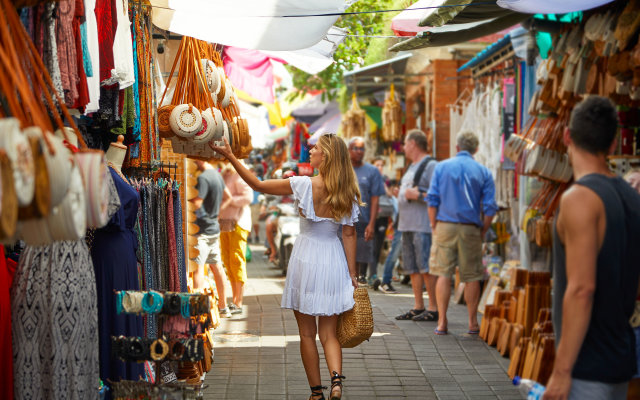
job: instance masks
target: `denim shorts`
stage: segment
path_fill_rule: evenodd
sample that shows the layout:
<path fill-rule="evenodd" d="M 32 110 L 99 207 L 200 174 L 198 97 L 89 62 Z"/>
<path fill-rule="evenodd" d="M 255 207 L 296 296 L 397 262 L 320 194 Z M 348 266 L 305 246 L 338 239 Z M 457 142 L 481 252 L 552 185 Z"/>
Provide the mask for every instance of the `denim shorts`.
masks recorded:
<path fill-rule="evenodd" d="M 431 244 L 431 233 L 417 232 L 402 232 L 402 250 L 403 270 L 405 274 L 429 273 L 429 259 Z"/>

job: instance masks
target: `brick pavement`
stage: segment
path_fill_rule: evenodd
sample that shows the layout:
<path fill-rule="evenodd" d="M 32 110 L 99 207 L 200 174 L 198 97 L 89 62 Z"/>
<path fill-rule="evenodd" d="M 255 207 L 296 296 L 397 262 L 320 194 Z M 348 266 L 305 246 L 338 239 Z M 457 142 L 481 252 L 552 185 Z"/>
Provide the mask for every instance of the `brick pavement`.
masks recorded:
<path fill-rule="evenodd" d="M 449 311 L 449 335 L 437 336 L 433 333 L 435 322 L 398 321 L 393 318 L 413 304 L 410 289 L 397 284 L 400 294 L 388 295 L 370 290 L 375 324 L 374 334 L 371 340 L 353 349 L 344 349 L 343 373 L 346 377 L 343 399 L 522 399 L 507 377 L 508 359 L 502 358 L 496 350 L 488 346 L 480 339 L 466 334 L 466 307 L 452 304 Z M 308 399 L 310 393 L 300 357 L 296 323 L 292 311 L 279 309 L 284 279 L 282 275 L 263 260 L 261 246 L 252 246 L 255 256 L 248 269 L 249 281 L 246 286 L 244 315 L 222 320 L 223 324 L 214 332 L 215 347 L 213 368 L 206 378 L 205 399 L 249 400 L 254 399 Z M 324 384 L 329 386 L 329 378 L 320 344 L 318 340 Z"/>

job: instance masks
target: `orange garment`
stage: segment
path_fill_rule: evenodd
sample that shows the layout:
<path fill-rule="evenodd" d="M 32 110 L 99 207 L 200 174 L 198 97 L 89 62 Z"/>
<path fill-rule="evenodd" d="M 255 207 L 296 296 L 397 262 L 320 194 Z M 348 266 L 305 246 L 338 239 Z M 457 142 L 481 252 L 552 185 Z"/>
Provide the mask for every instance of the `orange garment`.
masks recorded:
<path fill-rule="evenodd" d="M 221 232 L 220 239 L 221 257 L 228 278 L 230 282 L 240 282 L 244 283 L 247 281 L 246 262 L 247 239 L 249 235 L 249 231 L 242 229 L 237 223 L 233 232 Z"/>

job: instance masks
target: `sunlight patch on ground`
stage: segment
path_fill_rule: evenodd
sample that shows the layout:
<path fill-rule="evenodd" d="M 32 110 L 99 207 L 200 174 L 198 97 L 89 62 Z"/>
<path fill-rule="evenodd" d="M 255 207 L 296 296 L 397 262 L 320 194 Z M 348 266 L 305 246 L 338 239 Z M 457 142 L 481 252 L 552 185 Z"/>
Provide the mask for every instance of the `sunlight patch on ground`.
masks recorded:
<path fill-rule="evenodd" d="M 215 334 L 214 337 L 214 347 L 222 348 L 227 347 L 285 347 L 290 343 L 299 342 L 300 340 L 299 335 L 265 335 L 261 336 L 241 331 L 236 330 L 231 332 Z M 389 335 L 391 333 L 381 332 L 374 332 L 371 338 L 381 337 Z"/>

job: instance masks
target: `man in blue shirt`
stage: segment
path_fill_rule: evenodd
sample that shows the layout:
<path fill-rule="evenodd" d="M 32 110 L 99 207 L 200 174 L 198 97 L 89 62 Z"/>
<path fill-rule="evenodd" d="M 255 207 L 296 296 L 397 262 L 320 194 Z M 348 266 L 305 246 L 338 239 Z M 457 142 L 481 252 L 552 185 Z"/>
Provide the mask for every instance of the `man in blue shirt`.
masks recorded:
<path fill-rule="evenodd" d="M 358 267 L 359 283 L 366 285 L 367 281 L 366 276 L 368 264 L 373 262 L 373 241 L 372 241 L 378 209 L 379 196 L 385 195 L 384 183 L 381 175 L 377 168 L 370 164 L 363 162 L 365 149 L 365 143 L 363 137 L 354 137 L 349 142 L 349 150 L 351 162 L 358 179 L 361 196 L 361 201 L 366 205 L 360 208 L 360 214 L 355 225 L 357 236 L 357 241 L 356 260 Z"/>
<path fill-rule="evenodd" d="M 466 283 L 464 296 L 469 316 L 469 334 L 479 334 L 479 327 L 477 319 L 477 310 L 480 294 L 480 282 L 483 278 L 482 255 L 482 239 L 487 231 L 497 210 L 495 199 L 495 187 L 492 175 L 488 169 L 474 160 L 472 156 L 477 150 L 479 142 L 477 136 L 471 132 L 462 132 L 457 139 L 457 155 L 436 165 L 428 194 L 429 214 L 434 240 L 432 252 L 431 274 L 439 276 L 436 286 L 436 296 L 439 312 L 438 326 L 435 331 L 436 334 L 447 334 L 447 319 L 446 314 L 451 293 L 451 278 L 457 265 L 459 268 L 461 281 Z"/>

